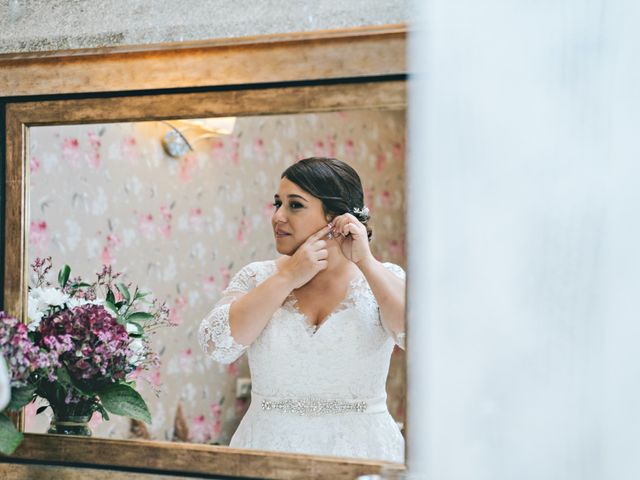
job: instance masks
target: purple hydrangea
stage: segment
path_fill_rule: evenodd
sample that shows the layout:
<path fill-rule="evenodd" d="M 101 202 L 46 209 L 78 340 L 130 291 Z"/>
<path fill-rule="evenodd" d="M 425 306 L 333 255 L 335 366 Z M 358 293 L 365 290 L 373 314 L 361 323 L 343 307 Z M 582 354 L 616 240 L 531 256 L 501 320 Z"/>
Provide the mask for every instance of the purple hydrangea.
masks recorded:
<path fill-rule="evenodd" d="M 42 320 L 39 330 L 42 335 L 40 343 L 43 347 L 60 352 L 60 360 L 74 378 L 97 385 L 122 380 L 134 369 L 128 360 L 132 353 L 129 348 L 130 338 L 126 330 L 102 305 L 87 304 L 70 309 L 66 309 Z"/>
<path fill-rule="evenodd" d="M 32 373 L 38 370 L 46 371 L 51 379 L 56 380 L 53 371 L 58 364 L 59 349 L 49 350 L 42 350 L 29 338 L 27 326 L 15 318 L 0 311 L 0 350 L 6 359 L 11 375 L 11 387 L 17 388 L 26 386 Z"/>

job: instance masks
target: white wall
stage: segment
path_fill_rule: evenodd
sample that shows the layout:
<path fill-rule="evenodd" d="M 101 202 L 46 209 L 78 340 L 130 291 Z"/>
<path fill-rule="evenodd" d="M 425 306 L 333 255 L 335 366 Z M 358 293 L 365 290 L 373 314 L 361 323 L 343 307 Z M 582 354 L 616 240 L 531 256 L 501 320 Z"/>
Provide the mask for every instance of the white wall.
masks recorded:
<path fill-rule="evenodd" d="M 408 8 L 409 0 L 233 0 L 134 0 L 0 0 L 0 54 L 14 52 L 38 52 L 56 50 L 199 40 L 291 32 L 345 28 L 406 22 L 409 18 Z"/>
<path fill-rule="evenodd" d="M 640 3 L 633 1 L 473 1 L 432 0 L 414 3 L 422 8 L 419 34 L 413 38 L 411 61 L 416 74 L 411 96 L 409 195 L 409 283 L 412 302 L 409 334 L 410 454 L 412 472 L 434 479 L 563 479 L 640 479 L 640 251 Z"/>

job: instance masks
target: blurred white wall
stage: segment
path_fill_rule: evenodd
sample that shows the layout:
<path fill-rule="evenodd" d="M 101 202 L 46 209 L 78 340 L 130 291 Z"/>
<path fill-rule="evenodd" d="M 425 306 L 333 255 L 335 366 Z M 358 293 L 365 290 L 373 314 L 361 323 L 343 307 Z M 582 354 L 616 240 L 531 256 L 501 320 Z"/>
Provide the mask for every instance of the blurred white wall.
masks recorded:
<path fill-rule="evenodd" d="M 414 5 L 420 13 L 411 44 L 410 65 L 414 75 L 410 100 L 410 155 L 408 200 L 410 317 L 409 334 L 409 452 L 411 472 L 433 479 L 639 480 L 640 476 L 640 147 L 640 3 L 632 0 L 481 1 L 415 0 Z"/>
<path fill-rule="evenodd" d="M 0 0 L 0 55 L 19 52 L 41 52 L 71 49 L 153 44 L 163 42 L 177 42 L 332 29 L 400 23 L 409 20 L 408 0 L 324 0 L 320 2 L 311 0 L 128 0 Z"/>

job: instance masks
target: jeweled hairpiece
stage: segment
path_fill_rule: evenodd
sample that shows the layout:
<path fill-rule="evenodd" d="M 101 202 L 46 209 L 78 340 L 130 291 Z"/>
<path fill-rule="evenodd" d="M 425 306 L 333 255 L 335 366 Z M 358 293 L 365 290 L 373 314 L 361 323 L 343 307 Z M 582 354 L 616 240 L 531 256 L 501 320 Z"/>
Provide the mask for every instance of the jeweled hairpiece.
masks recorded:
<path fill-rule="evenodd" d="M 367 206 L 366 205 L 361 209 L 357 208 L 353 208 L 353 213 L 367 217 L 368 217 L 369 213 L 369 210 Z"/>

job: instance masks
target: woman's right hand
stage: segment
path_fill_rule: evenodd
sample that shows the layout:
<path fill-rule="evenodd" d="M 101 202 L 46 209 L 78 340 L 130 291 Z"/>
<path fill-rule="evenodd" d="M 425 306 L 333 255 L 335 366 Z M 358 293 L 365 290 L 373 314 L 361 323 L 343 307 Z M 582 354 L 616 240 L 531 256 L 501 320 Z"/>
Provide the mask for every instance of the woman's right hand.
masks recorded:
<path fill-rule="evenodd" d="M 328 256 L 327 243 L 323 238 L 328 234 L 332 227 L 328 225 L 309 237 L 297 250 L 293 255 L 282 259 L 279 268 L 279 274 L 287 278 L 289 284 L 292 290 L 299 288 L 306 284 L 319 272 L 327 268 L 328 263 L 327 260 Z"/>

